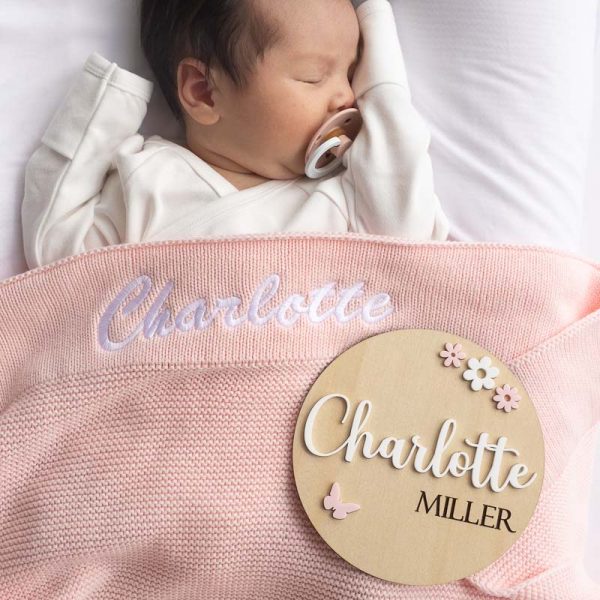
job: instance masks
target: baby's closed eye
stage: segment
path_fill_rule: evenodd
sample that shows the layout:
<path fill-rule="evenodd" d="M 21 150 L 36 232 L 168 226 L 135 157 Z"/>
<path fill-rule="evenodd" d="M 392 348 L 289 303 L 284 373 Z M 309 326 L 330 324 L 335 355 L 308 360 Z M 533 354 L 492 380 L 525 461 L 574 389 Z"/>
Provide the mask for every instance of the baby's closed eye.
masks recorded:
<path fill-rule="evenodd" d="M 306 77 L 298 78 L 297 80 L 305 83 L 314 85 L 318 84 L 322 82 L 326 79 L 326 76 L 319 77 Z M 356 65 L 354 65 L 348 70 L 347 77 L 348 81 L 351 83 L 355 73 L 356 69 Z"/>

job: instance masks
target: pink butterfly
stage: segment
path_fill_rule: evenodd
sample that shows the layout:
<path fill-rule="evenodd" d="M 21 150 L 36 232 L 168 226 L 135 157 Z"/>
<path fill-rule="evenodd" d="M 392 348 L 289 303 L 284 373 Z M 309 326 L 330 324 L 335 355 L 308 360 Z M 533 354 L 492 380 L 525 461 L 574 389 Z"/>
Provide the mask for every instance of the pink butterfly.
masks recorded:
<path fill-rule="evenodd" d="M 330 493 L 324 499 L 324 506 L 326 510 L 333 509 L 333 517 L 336 519 L 344 519 L 350 513 L 360 509 L 360 505 L 353 503 L 341 503 L 341 497 L 340 486 L 336 481 L 332 486 Z"/>

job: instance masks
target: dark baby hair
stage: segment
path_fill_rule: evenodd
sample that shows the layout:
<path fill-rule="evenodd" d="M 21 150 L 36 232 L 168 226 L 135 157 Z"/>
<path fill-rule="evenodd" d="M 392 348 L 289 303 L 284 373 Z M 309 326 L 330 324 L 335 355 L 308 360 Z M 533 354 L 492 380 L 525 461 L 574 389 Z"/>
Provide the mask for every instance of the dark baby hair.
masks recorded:
<path fill-rule="evenodd" d="M 262 58 L 265 52 L 277 42 L 279 31 L 276 23 L 261 11 L 256 0 L 141 0 L 140 21 L 141 47 L 170 108 L 178 121 L 183 122 L 183 114 L 178 95 L 177 84 L 177 68 L 180 61 L 187 57 L 197 58 L 206 65 L 208 78 L 211 66 L 216 65 L 227 74 L 240 90 L 246 86 L 258 58 Z"/>

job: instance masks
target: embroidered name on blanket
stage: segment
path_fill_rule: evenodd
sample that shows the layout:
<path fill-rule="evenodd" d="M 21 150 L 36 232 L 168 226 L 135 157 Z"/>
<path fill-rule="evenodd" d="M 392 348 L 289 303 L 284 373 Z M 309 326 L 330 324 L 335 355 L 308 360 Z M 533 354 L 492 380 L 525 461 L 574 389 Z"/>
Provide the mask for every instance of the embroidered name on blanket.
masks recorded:
<path fill-rule="evenodd" d="M 359 281 L 350 286 L 338 290 L 336 282 L 329 282 L 306 293 L 292 293 L 279 303 L 273 301 L 281 284 L 281 277 L 273 272 L 261 282 L 246 303 L 248 309 L 243 312 L 244 299 L 236 295 L 216 299 L 209 315 L 208 301 L 204 298 L 197 298 L 184 307 L 174 316 L 165 304 L 175 285 L 173 281 L 168 281 L 160 291 L 152 305 L 144 315 L 140 314 L 140 321 L 133 331 L 122 340 L 111 339 L 109 333 L 110 326 L 122 316 L 127 316 L 137 310 L 150 295 L 154 287 L 152 277 L 142 275 L 127 283 L 112 300 L 100 318 L 97 335 L 100 346 L 107 351 L 122 350 L 142 334 L 147 339 L 167 336 L 177 330 L 184 333 L 194 330 L 204 330 L 210 327 L 221 313 L 223 322 L 227 327 L 234 328 L 247 322 L 258 327 L 266 325 L 274 319 L 282 326 L 288 328 L 294 325 L 303 316 L 314 324 L 321 324 L 329 319 L 334 319 L 342 325 L 358 318 L 368 324 L 378 323 L 393 312 L 390 294 L 382 292 L 363 299 L 365 282 Z M 334 305 L 321 312 L 322 305 L 328 297 L 334 301 Z M 354 299 L 360 306 L 351 312 L 347 312 L 348 306 Z M 129 296 L 137 291 L 135 297 L 127 303 Z"/>

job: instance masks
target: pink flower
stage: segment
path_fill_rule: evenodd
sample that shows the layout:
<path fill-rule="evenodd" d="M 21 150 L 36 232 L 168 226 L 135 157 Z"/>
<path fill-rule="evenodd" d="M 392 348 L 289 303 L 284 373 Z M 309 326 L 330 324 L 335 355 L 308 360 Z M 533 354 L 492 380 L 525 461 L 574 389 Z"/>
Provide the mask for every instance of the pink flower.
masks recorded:
<path fill-rule="evenodd" d="M 511 388 L 507 383 L 502 387 L 496 387 L 496 395 L 494 395 L 493 399 L 497 404 L 497 409 L 503 409 L 508 412 L 519 407 L 518 403 L 522 397 L 517 392 L 517 388 Z"/>
<path fill-rule="evenodd" d="M 454 367 L 460 367 L 460 360 L 464 359 L 466 355 L 462 350 L 462 346 L 459 342 L 453 346 L 452 344 L 448 342 L 445 345 L 446 350 L 441 351 L 439 355 L 447 360 L 444 361 L 444 366 L 449 367 L 452 363 Z"/>

